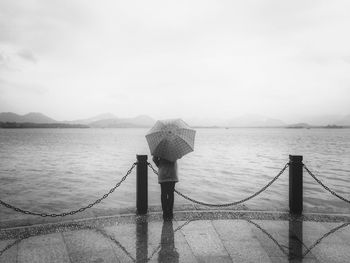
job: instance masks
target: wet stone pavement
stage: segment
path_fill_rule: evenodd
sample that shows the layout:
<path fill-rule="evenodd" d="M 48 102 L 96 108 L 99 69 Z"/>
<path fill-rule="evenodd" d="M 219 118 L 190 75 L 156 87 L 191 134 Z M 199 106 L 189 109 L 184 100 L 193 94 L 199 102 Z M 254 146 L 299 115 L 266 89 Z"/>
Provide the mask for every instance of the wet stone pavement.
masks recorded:
<path fill-rule="evenodd" d="M 345 216 L 309 214 L 299 218 L 292 218 L 286 213 L 235 211 L 216 211 L 176 211 L 174 220 L 163 222 L 160 212 L 153 212 L 146 216 L 125 215 L 109 216 L 98 218 L 74 220 L 70 222 L 53 223 L 0 229 L 0 262 L 12 263 L 33 262 L 37 263 L 44 262 L 92 262 L 96 263 L 109 262 L 311 262 L 350 262 L 350 217 Z"/>

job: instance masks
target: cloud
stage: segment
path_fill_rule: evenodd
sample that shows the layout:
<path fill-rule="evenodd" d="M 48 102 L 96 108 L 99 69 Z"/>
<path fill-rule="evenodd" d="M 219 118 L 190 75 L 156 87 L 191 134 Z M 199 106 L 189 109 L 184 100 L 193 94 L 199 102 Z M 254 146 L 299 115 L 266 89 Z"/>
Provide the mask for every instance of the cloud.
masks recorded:
<path fill-rule="evenodd" d="M 74 33 L 81 28 L 86 20 L 84 18 L 86 9 L 80 0 L 76 1 L 63 0 L 57 1 L 35 0 L 21 0 L 17 1 L 4 0 L 0 2 L 1 15 L 0 16 L 0 43 L 15 46 L 19 49 L 30 50 L 36 54 L 50 52 L 59 41 L 61 45 L 70 33 Z"/>
<path fill-rule="evenodd" d="M 346 56 L 343 56 L 342 59 L 343 61 L 349 64 L 350 64 L 350 55 Z"/>
<path fill-rule="evenodd" d="M 37 61 L 37 59 L 31 51 L 27 50 L 22 50 L 18 52 L 17 51 L 18 56 L 30 62 L 36 63 Z"/>
<path fill-rule="evenodd" d="M 26 63 L 30 61 L 30 64 L 35 64 L 38 60 L 36 56 L 30 50 L 26 49 L 17 50 L 17 48 L 13 46 L 9 45 L 1 45 L 1 42 L 0 44 L 0 71 L 7 72 L 23 71 L 24 70 L 29 66 L 31 66 Z"/>
<path fill-rule="evenodd" d="M 3 71 L 9 71 L 13 70 L 13 68 L 11 64 L 11 58 L 9 54 L 8 54 L 0 48 L 0 72 Z"/>
<path fill-rule="evenodd" d="M 108 1 L 64 0 L 57 1 L 37 0 L 0 0 L 0 65 L 2 77 L 13 90 L 7 104 L 18 104 L 16 98 L 21 97 L 30 112 L 34 102 L 26 103 L 24 97 L 34 87 L 31 93 L 35 94 L 35 87 L 47 87 L 49 92 L 37 95 L 37 101 L 48 104 L 46 113 L 68 119 L 70 114 L 96 114 L 101 111 L 111 111 L 119 115 L 138 114 L 146 110 L 154 115 L 203 115 L 232 117 L 242 111 L 246 113 L 259 113 L 274 117 L 275 114 L 294 115 L 297 107 L 298 112 L 316 111 L 320 112 L 350 110 L 350 104 L 344 100 L 349 97 L 349 60 L 350 37 L 347 32 L 350 25 L 349 6 L 344 0 L 338 2 L 299 0 L 289 2 L 270 0 L 231 1 L 227 0 L 179 1 L 169 3 L 164 1 Z M 326 102 L 331 100 L 330 106 L 325 109 Z M 34 100 L 35 96 L 27 96 Z"/>
<path fill-rule="evenodd" d="M 47 93 L 47 89 L 41 85 L 25 83 L 22 83 L 18 81 L 17 82 L 13 81 L 9 81 L 0 78 L 0 92 L 2 92 L 2 94 L 16 94 L 21 93 L 23 96 L 23 94 L 42 95 L 46 93 Z"/>

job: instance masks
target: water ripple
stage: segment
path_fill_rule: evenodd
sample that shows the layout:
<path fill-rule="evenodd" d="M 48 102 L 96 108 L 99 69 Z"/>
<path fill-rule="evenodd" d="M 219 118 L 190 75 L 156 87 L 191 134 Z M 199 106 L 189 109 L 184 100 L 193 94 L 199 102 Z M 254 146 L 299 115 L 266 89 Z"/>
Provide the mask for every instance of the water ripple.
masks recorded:
<path fill-rule="evenodd" d="M 149 152 L 144 136 L 146 129 L 71 129 L 58 130 L 52 129 L 10 130 L 0 129 L 0 194 L 0 198 L 14 202 L 27 208 L 57 212 L 67 209 L 79 207 L 101 196 L 113 186 L 124 174 L 135 160 L 136 154 Z M 319 129 L 304 130 L 282 129 L 198 129 L 196 140 L 196 150 L 179 161 L 179 181 L 177 188 L 197 199 L 212 203 L 237 201 L 258 190 L 273 178 L 288 160 L 290 154 L 299 154 L 304 156 L 304 162 L 326 184 L 340 194 L 349 198 L 350 176 L 350 134 L 348 129 L 332 131 Z M 329 194 L 310 177 L 304 174 L 304 208 L 309 211 L 336 211 L 340 213 L 350 213 L 350 208 L 340 200 Z M 272 186 L 259 196 L 247 203 L 248 208 L 288 210 L 288 170 Z M 104 209 L 135 206 L 135 174 L 133 173 L 116 192 L 100 204 L 99 208 Z M 160 191 L 156 176 L 149 170 L 149 196 L 150 204 L 160 205 Z M 0 216 L 9 218 L 15 216 L 12 212 L 0 206 Z M 182 198 L 176 197 L 177 203 L 187 203 Z"/>

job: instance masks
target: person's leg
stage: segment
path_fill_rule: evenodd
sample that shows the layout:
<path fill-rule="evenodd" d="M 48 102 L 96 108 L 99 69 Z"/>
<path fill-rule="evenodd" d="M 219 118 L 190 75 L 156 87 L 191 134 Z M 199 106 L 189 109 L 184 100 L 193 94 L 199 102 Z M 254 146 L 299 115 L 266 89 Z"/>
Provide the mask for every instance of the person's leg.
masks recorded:
<path fill-rule="evenodd" d="M 164 195 L 164 207 L 163 214 L 165 215 L 166 219 L 169 219 L 171 215 L 171 211 L 170 209 L 171 207 L 170 198 L 171 182 L 165 182 L 163 183 Z"/>
<path fill-rule="evenodd" d="M 175 182 L 171 182 L 169 183 L 168 196 L 168 200 L 169 208 L 168 206 L 169 215 L 172 219 L 173 217 L 173 212 L 174 200 L 174 196 Z"/>
<path fill-rule="evenodd" d="M 166 182 L 165 185 L 165 191 L 166 197 L 165 201 L 166 199 L 165 204 L 165 214 L 168 219 L 169 215 L 169 182 Z"/>
<path fill-rule="evenodd" d="M 167 196 L 166 187 L 165 183 L 160 183 L 161 189 L 161 202 L 163 213 L 163 219 L 166 215 L 167 211 Z"/>

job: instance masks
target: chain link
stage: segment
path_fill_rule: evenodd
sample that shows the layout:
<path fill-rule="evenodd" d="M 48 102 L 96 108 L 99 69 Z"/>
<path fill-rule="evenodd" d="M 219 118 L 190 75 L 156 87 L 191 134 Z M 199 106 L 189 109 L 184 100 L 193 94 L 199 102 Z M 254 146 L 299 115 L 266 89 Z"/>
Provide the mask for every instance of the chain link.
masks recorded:
<path fill-rule="evenodd" d="M 151 163 L 147 163 L 148 165 L 156 175 L 159 175 L 157 170 L 153 167 Z"/>
<path fill-rule="evenodd" d="M 188 199 L 187 200 L 200 205 L 212 207 L 225 207 L 237 205 L 247 201 L 255 197 L 261 193 L 265 190 L 277 180 L 283 173 L 289 165 L 289 163 L 287 163 L 281 170 L 268 184 L 263 187 L 258 191 L 252 195 L 239 201 L 229 203 L 221 204 L 213 204 L 207 203 L 200 201 L 194 199 L 184 194 L 183 194 L 175 189 L 174 191 L 179 195 L 186 199 Z M 152 165 L 153 164 L 148 163 L 148 166 L 152 169 L 154 173 L 158 175 L 158 173 Z"/>
<path fill-rule="evenodd" d="M 17 212 L 19 212 L 25 214 L 38 216 L 45 217 L 63 217 L 69 215 L 73 215 L 77 213 L 82 212 L 87 209 L 92 207 L 108 197 L 109 195 L 115 191 L 128 176 L 132 171 L 137 164 L 138 163 L 134 163 L 131 167 L 127 172 L 116 185 L 100 198 L 86 206 L 69 212 L 65 212 L 58 214 L 52 213 L 54 214 L 49 214 L 43 213 L 33 212 L 16 207 L 9 204 L 1 200 L 0 201 L 0 205 L 2 205 Z"/>
<path fill-rule="evenodd" d="M 347 199 L 341 196 L 334 191 L 332 190 L 321 182 L 305 165 L 305 163 L 303 166 L 304 168 L 313 179 L 322 186 L 322 187 L 333 195 L 344 201 L 348 203 L 350 203 L 350 200 Z"/>

